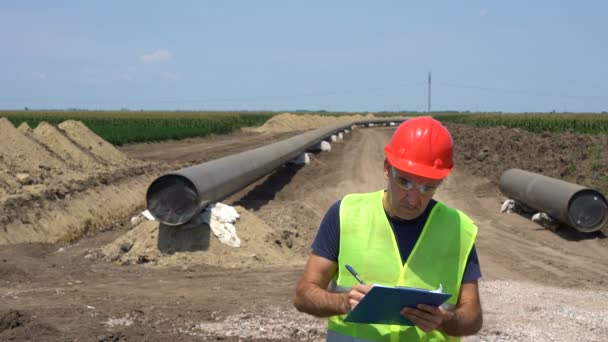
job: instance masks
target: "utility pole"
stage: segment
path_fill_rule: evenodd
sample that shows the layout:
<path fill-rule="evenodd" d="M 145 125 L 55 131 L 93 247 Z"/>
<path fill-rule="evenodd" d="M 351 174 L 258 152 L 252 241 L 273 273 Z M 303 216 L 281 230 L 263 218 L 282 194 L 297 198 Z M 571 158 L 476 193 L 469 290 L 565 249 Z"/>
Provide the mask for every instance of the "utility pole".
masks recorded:
<path fill-rule="evenodd" d="M 428 112 L 430 115 L 431 109 L 431 72 L 429 72 L 428 75 Z"/>

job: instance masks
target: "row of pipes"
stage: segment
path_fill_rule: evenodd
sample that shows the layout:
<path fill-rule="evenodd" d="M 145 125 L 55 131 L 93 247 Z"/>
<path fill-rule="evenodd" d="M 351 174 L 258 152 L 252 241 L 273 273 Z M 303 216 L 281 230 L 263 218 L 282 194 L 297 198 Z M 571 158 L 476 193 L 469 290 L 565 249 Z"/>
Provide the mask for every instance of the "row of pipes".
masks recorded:
<path fill-rule="evenodd" d="M 397 125 L 405 120 L 376 119 L 356 121 L 350 123 L 338 124 L 306 132 L 296 136 L 278 142 L 197 165 L 185 168 L 163 175 L 152 182 L 148 189 L 146 197 L 148 210 L 158 220 L 165 224 L 174 226 L 186 223 L 206 207 L 209 203 L 220 201 L 270 173 L 279 167 L 318 145 L 321 141 L 330 140 L 332 135 L 337 135 L 355 127 L 371 127 L 375 125 Z"/>
<path fill-rule="evenodd" d="M 404 120 L 374 119 L 334 125 L 307 132 L 275 143 L 168 173 L 154 180 L 149 187 L 146 196 L 148 210 L 158 220 L 167 225 L 176 226 L 187 223 L 210 203 L 220 201 L 272 172 L 276 169 L 316 146 L 321 142 L 330 140 L 330 136 L 345 132 L 355 127 L 364 127 L 396 125 Z M 605 226 L 608 220 L 608 202 L 600 192 L 575 184 L 538 174 L 518 169 L 509 169 L 501 175 L 499 187 L 503 194 L 537 211 L 544 212 L 561 223 L 572 227 L 584 233 L 594 232 Z"/>

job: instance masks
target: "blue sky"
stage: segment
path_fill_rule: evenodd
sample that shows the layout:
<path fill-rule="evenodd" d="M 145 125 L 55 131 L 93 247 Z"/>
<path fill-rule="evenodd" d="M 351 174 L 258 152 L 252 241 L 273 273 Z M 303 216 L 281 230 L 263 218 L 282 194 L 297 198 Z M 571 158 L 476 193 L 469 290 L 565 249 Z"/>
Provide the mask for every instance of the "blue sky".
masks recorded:
<path fill-rule="evenodd" d="M 357 1 L 252 1 L 66 1 L 0 1 L 0 108 L 61 109 L 65 108 L 179 110 L 293 110 L 368 111 L 427 110 L 427 72 L 432 71 L 432 110 L 517 111 L 608 111 L 608 1 L 483 0 Z"/>

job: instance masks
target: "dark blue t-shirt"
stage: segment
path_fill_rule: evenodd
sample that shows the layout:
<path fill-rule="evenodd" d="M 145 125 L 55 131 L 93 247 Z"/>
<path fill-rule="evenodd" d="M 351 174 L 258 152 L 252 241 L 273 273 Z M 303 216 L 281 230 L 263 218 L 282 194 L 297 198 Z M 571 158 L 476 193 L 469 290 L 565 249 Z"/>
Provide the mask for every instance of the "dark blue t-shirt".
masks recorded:
<path fill-rule="evenodd" d="M 330 207 L 322 221 L 315 239 L 312 245 L 312 251 L 317 255 L 333 261 L 337 262 L 339 252 L 340 230 L 340 221 L 339 210 L 341 201 L 338 201 Z M 418 239 L 424 227 L 425 222 L 437 201 L 431 200 L 424 213 L 417 218 L 412 220 L 403 220 L 392 218 L 387 215 L 390 224 L 393 230 L 402 260 L 402 264 L 406 262 Z M 481 273 L 478 258 L 474 245 L 468 257 L 467 263 L 463 277 L 462 283 L 467 283 L 475 281 L 481 277 Z"/>

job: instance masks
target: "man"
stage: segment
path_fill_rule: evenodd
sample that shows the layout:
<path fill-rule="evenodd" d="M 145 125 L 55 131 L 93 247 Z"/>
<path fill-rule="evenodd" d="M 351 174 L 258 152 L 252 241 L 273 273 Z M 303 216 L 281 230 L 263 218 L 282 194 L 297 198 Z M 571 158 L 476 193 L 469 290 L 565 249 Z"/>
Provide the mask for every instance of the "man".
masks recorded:
<path fill-rule="evenodd" d="M 328 210 L 321 224 L 304 272 L 296 290 L 294 304 L 298 310 L 320 317 L 329 317 L 327 341 L 459 341 L 458 336 L 476 334 L 482 326 L 482 315 L 477 282 L 481 275 L 474 243 L 478 228 L 465 214 L 431 198 L 443 180 L 452 170 L 453 140 L 447 129 L 432 117 L 421 117 L 407 120 L 399 126 L 385 149 L 384 176 L 387 181 L 387 189 L 373 193 L 347 195 Z M 441 284 L 445 292 L 453 295 L 441 308 L 421 304 L 416 308 L 405 308 L 399 313 L 413 322 L 416 326 L 400 326 L 347 323 L 343 320 L 370 289 L 371 284 L 435 289 Z M 368 285 L 360 284 L 345 267 L 350 264 Z"/>

